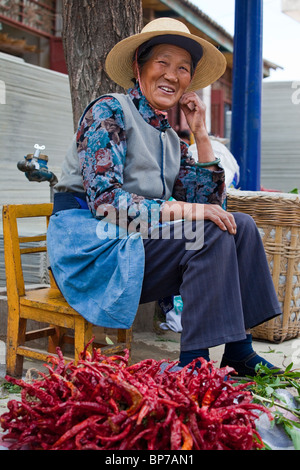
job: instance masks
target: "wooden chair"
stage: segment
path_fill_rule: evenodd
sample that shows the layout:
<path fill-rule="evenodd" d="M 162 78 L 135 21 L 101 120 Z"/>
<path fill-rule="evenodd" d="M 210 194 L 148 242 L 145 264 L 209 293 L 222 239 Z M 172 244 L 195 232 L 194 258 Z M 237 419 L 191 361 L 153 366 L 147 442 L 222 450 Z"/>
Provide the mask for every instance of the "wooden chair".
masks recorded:
<path fill-rule="evenodd" d="M 55 354 L 57 345 L 63 350 L 64 344 L 69 343 L 74 343 L 74 357 L 65 356 L 66 360 L 74 359 L 77 363 L 79 355 L 93 335 L 93 325 L 85 320 L 82 316 L 69 306 L 56 285 L 54 279 L 50 275 L 50 288 L 46 285 L 36 289 L 26 290 L 24 280 L 21 255 L 28 253 L 46 252 L 46 234 L 35 236 L 19 236 L 18 219 L 29 218 L 46 217 L 45 233 L 49 222 L 49 218 L 52 212 L 52 203 L 41 204 L 7 205 L 3 206 L 3 228 L 8 310 L 7 333 L 7 358 L 6 362 L 7 374 L 13 376 L 21 376 L 23 371 L 23 357 L 45 361 L 50 354 Z M 131 350 L 132 333 L 131 329 L 126 330 L 122 329 L 114 330 L 105 329 L 103 334 L 116 336 L 116 340 L 110 346 L 105 343 L 99 344 L 93 343 L 94 346 L 101 347 L 101 351 L 105 354 L 122 354 L 124 348 Z M 35 347 L 24 345 L 30 340 L 35 340 L 44 337 L 48 337 L 48 350 Z M 39 329 L 27 331 L 27 320 L 33 320 L 39 322 Z M 36 246 L 29 246 L 33 241 Z M 71 329 L 74 336 L 69 335 Z M 26 242 L 26 248 L 21 246 Z M 45 242 L 41 243 L 37 247 L 37 242 Z"/>

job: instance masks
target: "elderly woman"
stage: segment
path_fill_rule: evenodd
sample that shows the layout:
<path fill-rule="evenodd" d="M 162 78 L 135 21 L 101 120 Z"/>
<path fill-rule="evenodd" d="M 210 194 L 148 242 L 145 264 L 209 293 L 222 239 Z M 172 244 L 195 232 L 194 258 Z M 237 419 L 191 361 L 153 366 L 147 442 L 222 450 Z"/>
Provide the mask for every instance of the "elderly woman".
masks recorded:
<path fill-rule="evenodd" d="M 205 123 L 205 108 L 195 91 L 212 83 L 223 74 L 226 66 L 224 56 L 212 45 L 189 32 L 185 25 L 174 19 L 162 18 L 150 22 L 141 32 L 118 43 L 109 54 L 106 61 L 106 71 L 114 81 L 128 90 L 127 94 L 113 94 L 102 96 L 88 106 L 80 121 L 76 138 L 63 164 L 62 177 L 56 188 L 54 208 L 48 231 L 48 246 L 50 263 L 56 282 L 70 305 L 93 324 L 109 327 L 127 328 L 131 326 L 139 304 L 178 294 L 182 296 L 183 302 L 180 365 L 186 365 L 199 356 L 209 360 L 209 348 L 225 343 L 224 355 L 221 364 L 233 366 L 239 375 L 255 375 L 255 365 L 261 362 L 273 367 L 253 351 L 249 329 L 281 313 L 268 268 L 260 236 L 252 219 L 244 214 L 230 214 L 225 209 L 224 172 L 212 150 Z M 192 160 L 187 146 L 169 125 L 166 111 L 179 103 L 197 145 L 198 161 Z"/>

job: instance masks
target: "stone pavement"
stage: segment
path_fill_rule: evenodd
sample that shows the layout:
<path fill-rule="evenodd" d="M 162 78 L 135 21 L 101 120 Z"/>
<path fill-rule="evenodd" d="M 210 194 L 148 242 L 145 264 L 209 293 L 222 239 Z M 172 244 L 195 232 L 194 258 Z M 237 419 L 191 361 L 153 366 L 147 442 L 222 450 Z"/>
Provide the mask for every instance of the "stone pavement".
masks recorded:
<path fill-rule="evenodd" d="M 151 357 L 158 360 L 163 359 L 177 360 L 180 347 L 180 334 L 168 330 L 160 332 L 138 332 L 134 333 L 134 338 L 132 354 L 132 358 L 134 362 Z M 295 368 L 300 368 L 300 337 L 292 340 L 285 341 L 279 344 L 275 344 L 270 342 L 258 340 L 253 341 L 254 348 L 258 354 L 266 358 L 268 361 L 281 368 L 285 368 L 293 361 Z M 210 359 L 216 362 L 216 368 L 220 365 L 224 347 L 225 346 L 221 345 L 210 349 Z"/>
<path fill-rule="evenodd" d="M 138 332 L 133 332 L 132 357 L 132 362 L 135 363 L 148 358 L 152 358 L 156 360 L 164 359 L 173 361 L 178 359 L 180 347 L 180 334 L 169 330 L 165 331 L 156 329 L 156 331 Z M 300 368 L 300 338 L 286 341 L 276 344 L 264 341 L 253 341 L 254 347 L 257 353 L 266 358 L 268 361 L 281 368 L 286 368 L 292 361 L 294 364 L 294 368 Z M 0 341 L 0 382 L 5 376 L 5 359 L 6 345 L 4 341 Z M 218 346 L 210 349 L 211 360 L 215 361 L 216 367 L 219 367 L 223 351 L 223 346 Z M 42 363 L 38 361 L 24 360 L 24 372 L 31 368 L 37 368 L 40 370 L 44 370 Z"/>

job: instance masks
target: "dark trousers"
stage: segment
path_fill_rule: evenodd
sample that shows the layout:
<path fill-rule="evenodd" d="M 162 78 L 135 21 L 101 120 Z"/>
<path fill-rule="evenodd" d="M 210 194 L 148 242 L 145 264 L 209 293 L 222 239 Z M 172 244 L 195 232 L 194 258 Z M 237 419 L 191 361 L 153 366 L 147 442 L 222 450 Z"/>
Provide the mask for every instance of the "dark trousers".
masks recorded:
<path fill-rule="evenodd" d="M 235 236 L 221 230 L 211 221 L 187 223 L 191 225 L 190 230 L 183 230 L 183 223 L 179 222 L 183 236 L 174 235 L 174 226 L 178 232 L 178 223 L 172 225 L 170 237 L 150 238 L 144 240 L 145 254 L 145 271 L 140 303 L 148 302 L 172 295 L 181 295 L 183 300 L 181 346 L 182 351 L 213 347 L 217 345 L 240 340 L 245 338 L 245 330 L 253 327 L 281 313 L 281 310 L 273 284 L 260 235 L 252 218 L 245 214 L 234 213 L 238 229 Z M 186 245 L 191 241 L 190 233 L 203 232 L 203 246 Z M 187 239 L 184 233 L 189 234 Z"/>

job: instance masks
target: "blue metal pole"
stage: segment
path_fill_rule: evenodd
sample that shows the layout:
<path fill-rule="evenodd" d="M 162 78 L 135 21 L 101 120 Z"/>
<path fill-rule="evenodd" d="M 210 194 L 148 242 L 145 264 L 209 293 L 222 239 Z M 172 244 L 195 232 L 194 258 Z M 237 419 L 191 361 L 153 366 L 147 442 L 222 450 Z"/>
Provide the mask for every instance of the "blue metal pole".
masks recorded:
<path fill-rule="evenodd" d="M 261 98 L 263 71 L 262 44 L 263 18 L 263 0 L 235 0 L 235 23 L 233 69 L 233 88 L 232 111 L 231 144 L 231 151 L 237 160 L 240 167 L 240 189 L 249 190 L 255 191 L 260 189 L 261 143 Z"/>

